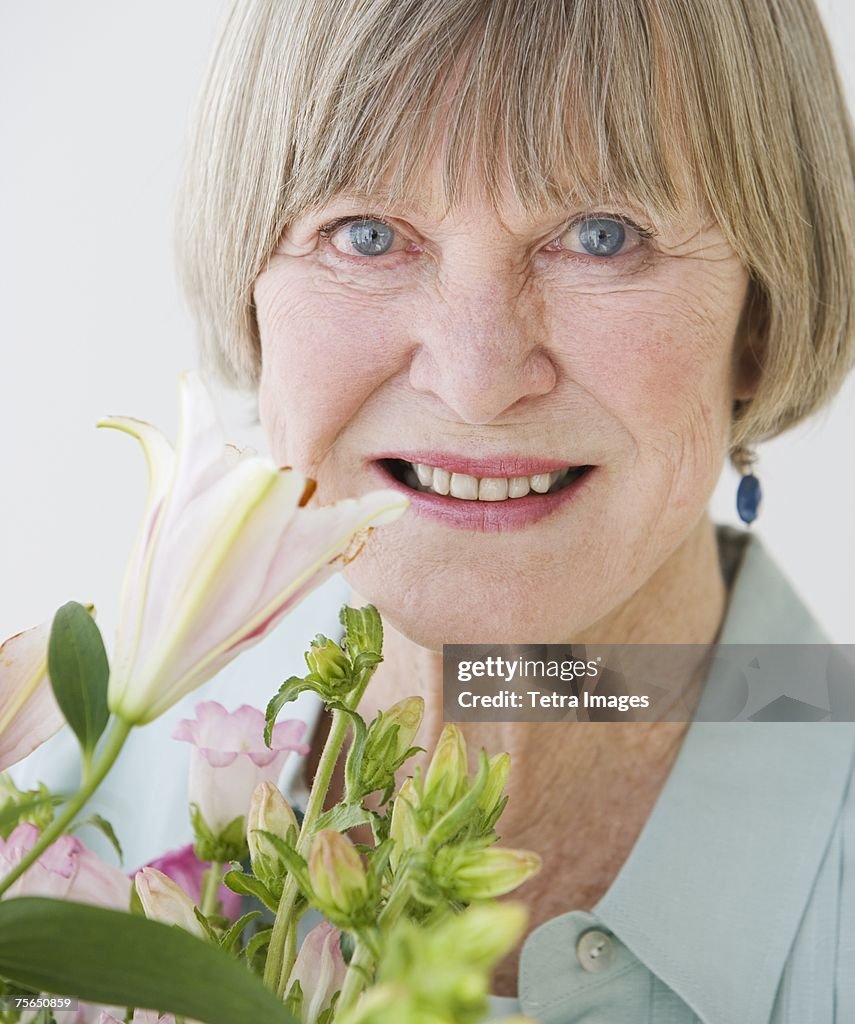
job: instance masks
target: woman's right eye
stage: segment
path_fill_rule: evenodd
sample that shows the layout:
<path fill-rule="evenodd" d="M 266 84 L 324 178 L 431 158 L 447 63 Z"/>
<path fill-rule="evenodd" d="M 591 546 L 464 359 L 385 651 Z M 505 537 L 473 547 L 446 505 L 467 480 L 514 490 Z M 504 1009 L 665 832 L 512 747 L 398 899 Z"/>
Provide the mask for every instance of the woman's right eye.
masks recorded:
<path fill-rule="evenodd" d="M 323 238 L 328 238 L 335 249 L 345 255 L 372 256 L 384 255 L 391 250 L 397 239 L 395 230 L 383 220 L 369 217 L 342 217 L 320 228 L 319 233 Z"/>

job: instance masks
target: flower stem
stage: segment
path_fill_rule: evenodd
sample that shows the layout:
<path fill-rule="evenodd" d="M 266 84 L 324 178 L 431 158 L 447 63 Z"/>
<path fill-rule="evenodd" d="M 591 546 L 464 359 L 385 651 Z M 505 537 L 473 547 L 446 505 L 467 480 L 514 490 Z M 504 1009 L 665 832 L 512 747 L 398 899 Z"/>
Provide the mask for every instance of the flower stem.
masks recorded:
<path fill-rule="evenodd" d="M 107 736 L 103 747 L 98 758 L 86 773 L 79 790 L 69 801 L 60 815 L 48 826 L 43 830 L 34 846 L 8 874 L 0 882 L 0 897 L 13 885 L 56 839 L 60 837 L 101 783 L 115 762 L 133 726 L 118 717 Z"/>
<path fill-rule="evenodd" d="M 304 816 L 296 850 L 305 859 L 308 854 L 315 823 L 322 812 L 328 790 L 349 726 L 349 718 L 345 712 L 334 710 L 332 722 L 314 780 Z M 290 873 L 286 879 L 278 906 L 265 964 L 264 983 L 282 997 L 292 967 L 295 953 L 293 947 L 286 951 L 286 941 L 293 909 L 298 893 L 297 881 Z"/>
<path fill-rule="evenodd" d="M 336 1005 L 334 1020 L 348 1010 L 355 1002 L 365 984 L 365 975 L 361 972 L 369 970 L 373 959 L 366 945 L 362 941 L 357 941 Z"/>
<path fill-rule="evenodd" d="M 373 966 L 373 957 L 365 942 L 357 941 L 336 1006 L 335 1019 L 352 1007 L 366 983 L 365 973 Z M 397 921 L 407 905 L 410 895 L 409 878 L 405 875 L 395 881 L 387 902 L 378 916 L 378 925 L 388 931 Z"/>
<path fill-rule="evenodd" d="M 216 911 L 219 888 L 222 877 L 222 863 L 213 861 L 205 875 L 204 885 L 201 898 L 200 912 L 207 917 Z"/>

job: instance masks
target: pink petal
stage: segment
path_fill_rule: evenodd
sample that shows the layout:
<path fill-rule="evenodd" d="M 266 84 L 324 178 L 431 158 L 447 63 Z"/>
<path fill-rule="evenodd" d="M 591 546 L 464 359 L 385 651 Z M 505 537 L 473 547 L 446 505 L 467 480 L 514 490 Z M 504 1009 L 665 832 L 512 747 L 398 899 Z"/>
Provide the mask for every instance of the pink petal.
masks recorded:
<path fill-rule="evenodd" d="M 11 637 L 0 646 L 0 772 L 20 761 L 61 728 L 64 724 L 64 718 L 55 700 L 47 674 L 47 647 L 52 621 L 50 620 Z"/>
<path fill-rule="evenodd" d="M 78 901 L 103 906 L 109 909 L 128 910 L 130 904 L 131 882 L 120 869 L 103 861 L 81 843 L 77 861 L 78 870 L 72 883 L 67 898 Z"/>
<path fill-rule="evenodd" d="M 279 722 L 273 727 L 271 743 L 274 750 L 281 750 L 285 749 L 297 752 L 301 754 L 308 754 L 309 746 L 301 742 L 306 730 L 306 723 L 300 719 L 288 719 Z"/>
<path fill-rule="evenodd" d="M 175 881 L 198 906 L 201 899 L 203 877 L 210 865 L 199 860 L 194 853 L 192 843 L 186 846 L 169 852 L 143 866 L 155 868 Z M 231 921 L 237 920 L 242 910 L 242 901 L 240 895 L 233 892 L 222 884 L 217 892 L 222 913 Z M 230 865 L 223 865 L 223 874 L 230 870 Z M 132 879 L 138 872 L 132 872 Z"/>

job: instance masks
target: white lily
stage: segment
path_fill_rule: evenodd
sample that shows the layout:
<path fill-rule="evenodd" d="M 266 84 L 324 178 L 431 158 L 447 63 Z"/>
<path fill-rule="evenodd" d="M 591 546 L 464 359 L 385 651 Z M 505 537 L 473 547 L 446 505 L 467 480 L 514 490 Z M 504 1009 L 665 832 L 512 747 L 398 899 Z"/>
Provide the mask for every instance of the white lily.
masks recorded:
<path fill-rule="evenodd" d="M 51 689 L 47 668 L 47 649 L 51 626 L 51 620 L 12 636 L 0 645 L 0 771 L 20 761 L 61 728 L 65 721 Z"/>
<path fill-rule="evenodd" d="M 196 373 L 186 371 L 181 378 L 181 422 L 176 450 L 151 424 L 127 417 L 107 417 L 97 424 L 128 432 L 142 443 L 149 470 L 149 492 L 144 520 L 124 580 L 116 645 L 112 661 L 108 698 L 110 709 L 127 723 L 141 725 L 153 720 L 186 694 L 205 682 L 245 649 L 262 639 L 289 610 L 348 559 L 355 539 L 369 529 L 399 518 L 409 502 L 390 488 L 322 507 L 306 507 L 311 485 L 299 471 L 279 468 L 267 457 L 229 458 L 210 396 Z"/>

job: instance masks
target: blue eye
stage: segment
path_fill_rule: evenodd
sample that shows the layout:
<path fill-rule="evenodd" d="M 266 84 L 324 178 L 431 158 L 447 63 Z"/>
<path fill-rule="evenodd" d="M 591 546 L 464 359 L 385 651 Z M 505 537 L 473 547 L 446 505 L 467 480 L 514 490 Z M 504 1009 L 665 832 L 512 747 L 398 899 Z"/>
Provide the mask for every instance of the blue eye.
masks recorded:
<path fill-rule="evenodd" d="M 609 218 L 586 218 L 577 225 L 579 243 L 585 252 L 595 256 L 606 257 L 617 255 L 623 247 L 626 239 L 626 227 L 622 222 Z"/>
<path fill-rule="evenodd" d="M 380 255 L 388 251 L 394 241 L 394 231 L 389 225 L 379 220 L 368 219 L 351 221 L 349 225 L 349 237 L 350 243 L 357 252 L 363 255 Z"/>

